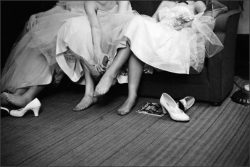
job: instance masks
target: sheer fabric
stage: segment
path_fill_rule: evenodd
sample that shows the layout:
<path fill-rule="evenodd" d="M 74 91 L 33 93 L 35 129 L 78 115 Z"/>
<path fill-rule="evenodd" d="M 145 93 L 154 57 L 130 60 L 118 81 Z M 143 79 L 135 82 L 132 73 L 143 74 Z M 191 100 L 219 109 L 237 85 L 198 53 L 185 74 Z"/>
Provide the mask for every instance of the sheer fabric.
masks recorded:
<path fill-rule="evenodd" d="M 76 9 L 82 8 L 82 10 L 78 10 L 70 11 L 66 9 L 61 5 L 56 6 L 50 10 L 43 13 L 43 15 L 36 20 L 37 22 L 35 26 L 23 36 L 19 42 L 15 46 L 12 50 L 6 63 L 2 73 L 1 84 L 2 91 L 7 91 L 14 92 L 18 88 L 22 88 L 30 86 L 39 85 L 45 85 L 51 83 L 53 73 L 58 70 L 55 59 L 56 52 L 56 39 L 57 33 L 60 27 L 70 18 L 85 15 L 83 3 L 85 2 L 81 2 L 82 5 L 68 2 L 65 6 L 66 8 L 69 3 L 71 8 L 77 7 Z"/>

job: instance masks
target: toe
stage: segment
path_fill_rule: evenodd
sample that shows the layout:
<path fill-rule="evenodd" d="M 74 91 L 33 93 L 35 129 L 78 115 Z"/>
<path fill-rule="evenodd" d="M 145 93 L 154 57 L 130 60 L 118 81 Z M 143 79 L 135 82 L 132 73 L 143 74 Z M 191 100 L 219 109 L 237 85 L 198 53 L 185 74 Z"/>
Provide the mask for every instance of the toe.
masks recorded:
<path fill-rule="evenodd" d="M 7 99 L 7 93 L 4 92 L 1 96 L 6 99 Z"/>
<path fill-rule="evenodd" d="M 118 115 L 122 115 L 122 111 L 118 110 L 117 113 Z"/>
<path fill-rule="evenodd" d="M 119 110 L 118 109 L 117 114 L 123 116 L 127 114 L 129 112 L 127 112 L 123 110 Z"/>
<path fill-rule="evenodd" d="M 95 91 L 93 95 L 93 97 L 97 97 L 98 95 L 97 91 Z"/>
<path fill-rule="evenodd" d="M 78 110 L 79 112 L 79 107 L 75 107 L 74 109 L 73 107 L 73 111 L 77 112 Z"/>

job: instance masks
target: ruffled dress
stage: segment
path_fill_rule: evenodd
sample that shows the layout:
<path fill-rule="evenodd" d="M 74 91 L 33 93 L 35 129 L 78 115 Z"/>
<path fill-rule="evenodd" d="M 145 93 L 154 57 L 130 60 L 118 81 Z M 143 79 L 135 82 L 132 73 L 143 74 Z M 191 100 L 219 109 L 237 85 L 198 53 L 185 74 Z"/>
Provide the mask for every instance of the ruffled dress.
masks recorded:
<path fill-rule="evenodd" d="M 57 35 L 58 31 L 63 24 L 69 19 L 74 17 L 78 17 L 86 15 L 84 8 L 84 2 L 80 1 L 61 1 L 63 2 L 58 2 L 56 6 L 48 11 L 44 12 L 40 18 L 37 18 L 37 22 L 35 26 L 22 37 L 19 42 L 15 45 L 10 54 L 8 59 L 2 72 L 1 83 L 1 92 L 6 91 L 13 92 L 17 89 L 37 85 L 46 85 L 51 83 L 53 75 L 60 70 L 56 63 L 55 57 L 56 53 L 56 43 Z"/>
<path fill-rule="evenodd" d="M 88 69 L 92 76 L 97 75 L 98 72 L 93 68 L 95 64 L 102 62 L 103 57 L 95 57 L 93 50 L 93 46 L 90 23 L 85 15 L 81 17 L 73 18 L 68 20 L 60 29 L 58 33 L 56 51 L 56 60 L 61 68 L 68 77 L 74 82 L 84 85 L 85 83 L 84 77 L 82 77 L 84 74 L 84 69 L 83 64 Z M 114 30 L 121 31 L 126 24 L 131 21 L 134 16 L 139 14 L 137 12 L 132 10 L 131 5 L 127 12 L 123 14 L 118 14 L 118 5 L 116 5 L 110 10 L 97 10 L 97 17 L 100 25 L 101 33 L 101 48 L 104 54 L 107 54 L 109 57 L 109 62 L 107 66 L 108 68 L 112 63 L 118 48 L 126 47 L 126 40 L 121 40 L 115 44 L 109 44 L 109 38 L 112 34 Z M 65 54 L 63 53 L 69 49 L 71 54 Z"/>
<path fill-rule="evenodd" d="M 116 44 L 120 41 L 127 40 L 133 53 L 141 60 L 147 64 L 157 69 L 174 73 L 183 74 L 190 74 L 190 66 L 199 73 L 203 70 L 205 56 L 211 57 L 223 49 L 223 46 L 217 36 L 213 32 L 215 20 L 212 16 L 204 16 L 202 12 L 196 15 L 185 6 L 176 6 L 171 8 L 163 7 L 159 12 L 159 22 L 152 18 L 144 16 L 138 16 L 133 19 L 126 25 L 122 31 L 113 31 L 113 35 L 109 37 L 109 43 Z M 184 28 L 179 31 L 175 30 L 173 27 L 189 20 L 193 20 L 192 26 Z"/>

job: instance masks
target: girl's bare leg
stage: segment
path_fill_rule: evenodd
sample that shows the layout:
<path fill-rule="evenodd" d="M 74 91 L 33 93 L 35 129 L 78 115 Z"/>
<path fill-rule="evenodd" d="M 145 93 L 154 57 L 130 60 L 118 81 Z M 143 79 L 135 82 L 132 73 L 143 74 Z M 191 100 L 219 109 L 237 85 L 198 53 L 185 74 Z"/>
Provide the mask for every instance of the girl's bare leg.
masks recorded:
<path fill-rule="evenodd" d="M 129 113 L 134 106 L 136 102 L 137 97 L 137 93 L 141 77 L 143 70 L 143 62 L 141 62 L 138 58 L 133 55 L 130 56 L 128 67 L 128 97 L 121 107 L 118 109 L 117 113 L 120 115 L 125 115 Z"/>
<path fill-rule="evenodd" d="M 120 49 L 117 54 L 117 55 L 112 63 L 112 64 L 107 70 L 104 74 L 100 81 L 97 85 L 95 91 L 94 96 L 98 96 L 103 95 L 108 92 L 108 91 L 112 85 L 117 76 L 120 71 L 120 70 L 125 63 L 128 59 L 131 53 L 130 47 L 127 44 L 127 47 L 125 48 Z"/>
<path fill-rule="evenodd" d="M 16 95 L 22 95 L 28 91 L 30 89 L 28 88 L 20 88 L 16 90 L 13 94 Z"/>
<path fill-rule="evenodd" d="M 37 97 L 37 96 L 45 87 L 45 85 L 40 85 L 36 86 L 33 86 L 29 87 L 27 91 L 24 94 L 23 92 L 22 90 L 18 93 L 23 93 L 23 94 L 11 94 L 4 92 L 3 95 L 4 97 L 9 103 L 18 107 L 24 107 L 36 97 Z"/>
<path fill-rule="evenodd" d="M 83 98 L 80 102 L 73 110 L 74 111 L 80 111 L 88 108 L 92 105 L 96 103 L 97 103 L 97 97 L 92 96 L 94 95 L 94 81 L 91 75 L 90 74 L 89 70 L 84 66 L 85 78 L 85 94 Z"/>

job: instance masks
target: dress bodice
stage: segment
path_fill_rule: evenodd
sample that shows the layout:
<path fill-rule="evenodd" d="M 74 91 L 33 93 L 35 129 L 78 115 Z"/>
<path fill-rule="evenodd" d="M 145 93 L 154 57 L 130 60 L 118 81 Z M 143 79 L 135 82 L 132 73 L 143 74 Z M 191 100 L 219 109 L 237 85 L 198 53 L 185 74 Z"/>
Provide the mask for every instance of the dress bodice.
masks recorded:
<path fill-rule="evenodd" d="M 57 4 L 57 6 L 63 7 L 65 9 L 73 12 L 80 13 L 87 13 L 85 12 L 84 3 L 86 1 L 58 1 Z"/>
<path fill-rule="evenodd" d="M 167 7 L 163 7 L 163 8 L 159 10 L 159 21 L 163 24 L 165 24 L 173 26 L 181 25 L 182 23 L 190 21 L 194 19 L 194 13 L 191 11 L 185 6 L 176 6 L 171 8 Z"/>

